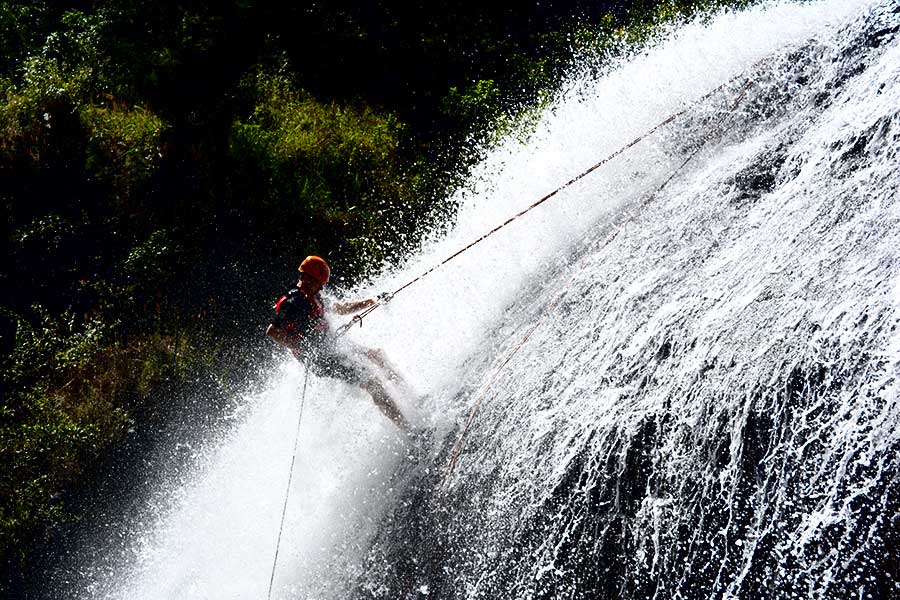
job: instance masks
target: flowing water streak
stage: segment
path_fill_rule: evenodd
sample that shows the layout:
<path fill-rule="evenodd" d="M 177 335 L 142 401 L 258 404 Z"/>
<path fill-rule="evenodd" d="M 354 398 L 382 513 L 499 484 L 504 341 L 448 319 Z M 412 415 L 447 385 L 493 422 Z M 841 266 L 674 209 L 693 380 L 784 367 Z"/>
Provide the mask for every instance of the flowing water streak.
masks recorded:
<path fill-rule="evenodd" d="M 899 573 L 893 553 L 898 535 L 898 424 L 900 240 L 900 45 L 900 7 L 887 1 L 874 10 L 862 4 L 856 17 L 836 30 L 825 30 L 752 68 L 755 84 L 742 111 L 710 120 L 708 110 L 697 110 L 671 142 L 686 152 L 710 131 L 720 136 L 610 243 L 599 227 L 581 265 L 557 278 L 565 295 L 554 318 L 544 320 L 490 392 L 445 497 L 421 491 L 411 497 L 425 510 L 395 512 L 395 526 L 386 526 L 371 555 L 392 566 L 385 578 L 374 575 L 362 584 L 363 591 L 402 580 L 393 589 L 427 590 L 436 597 L 807 598 L 894 597 Z M 538 318 L 547 301 L 524 301 L 512 309 Z M 396 541 L 432 549 L 427 556 L 408 557 Z M 530 328 L 529 319 L 517 319 L 508 338 L 511 344 Z"/>
<path fill-rule="evenodd" d="M 889 201 L 878 185 L 897 190 L 883 163 L 897 165 L 896 150 L 838 179 L 832 146 L 852 151 L 854 135 L 884 115 L 896 97 L 896 44 L 850 88 L 834 90 L 842 64 L 833 62 L 842 23 L 866 10 L 867 3 L 833 0 L 819 3 L 769 6 L 682 28 L 660 45 L 622 64 L 598 81 L 574 80 L 570 94 L 545 114 L 527 145 L 511 140 L 490 152 L 460 196 L 462 206 L 455 229 L 374 287 L 393 289 L 713 87 L 752 68 L 757 83 L 749 107 L 736 117 L 725 114 L 728 94 L 692 111 L 691 116 L 410 289 L 350 334 L 360 342 L 382 346 L 428 401 L 405 407 L 442 437 L 453 430 L 481 379 L 548 303 L 574 252 L 586 260 L 554 317 L 516 358 L 487 405 L 452 485 L 449 504 L 459 509 L 435 518 L 416 551 L 441 547 L 453 556 L 396 573 L 409 538 L 383 516 L 407 509 L 397 473 L 409 469 L 408 449 L 362 394 L 338 382 L 312 379 L 276 583 L 276 597 L 345 597 L 349 586 L 381 593 L 410 582 L 451 595 L 522 597 L 587 585 L 606 590 L 607 579 L 580 584 L 574 573 L 603 558 L 623 594 L 694 597 L 696 586 L 737 594 L 759 568 L 774 570 L 765 580 L 812 586 L 808 578 L 780 575 L 794 563 L 754 564 L 754 555 L 795 557 L 811 575 L 833 574 L 826 555 L 817 562 L 796 549 L 797 538 L 821 545 L 822 527 L 848 524 L 844 489 L 828 492 L 828 469 L 855 467 L 853 455 L 867 439 L 873 461 L 894 441 L 884 399 L 896 399 L 896 383 L 881 372 L 896 363 L 898 340 L 882 344 L 898 302 Z M 287 363 L 270 390 L 247 400 L 233 427 L 205 447 L 195 471 L 162 478 L 145 520 L 122 534 L 122 556 L 112 571 L 81 564 L 90 598 L 257 598 L 265 594 L 287 474 L 302 373 Z M 616 243 L 592 253 L 589 245 L 609 233 L 609 222 L 660 183 L 717 121 L 739 117 L 741 127 L 726 140 L 717 140 Z M 837 412 L 830 409 L 853 388 L 836 384 L 825 408 L 786 406 L 783 398 L 803 398 L 838 378 L 857 381 L 856 365 L 884 384 L 859 383 L 872 400 Z M 846 254 L 840 245 L 867 214 L 880 237 Z M 809 434 L 820 426 L 847 444 L 846 452 Z M 880 80 L 886 92 L 880 103 L 855 100 Z M 754 189 L 753 181 L 772 172 L 779 173 L 772 190 Z M 873 340 L 864 342 L 854 324 L 865 315 Z M 784 484 L 794 465 L 810 473 Z M 842 198 L 851 198 L 863 215 L 851 216 Z M 825 462 L 805 461 L 813 451 L 828 452 Z M 758 499 L 746 496 L 756 481 Z"/>

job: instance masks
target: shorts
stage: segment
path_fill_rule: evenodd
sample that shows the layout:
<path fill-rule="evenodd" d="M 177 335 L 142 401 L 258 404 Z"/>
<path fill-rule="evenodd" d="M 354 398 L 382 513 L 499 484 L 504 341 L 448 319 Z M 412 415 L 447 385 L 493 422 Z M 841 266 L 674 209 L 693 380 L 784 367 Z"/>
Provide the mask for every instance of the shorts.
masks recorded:
<path fill-rule="evenodd" d="M 317 376 L 335 378 L 356 385 L 361 385 L 367 382 L 371 377 L 365 368 L 356 362 L 352 358 L 341 353 L 332 351 L 333 352 L 316 352 L 310 353 L 307 365 L 310 371 Z"/>

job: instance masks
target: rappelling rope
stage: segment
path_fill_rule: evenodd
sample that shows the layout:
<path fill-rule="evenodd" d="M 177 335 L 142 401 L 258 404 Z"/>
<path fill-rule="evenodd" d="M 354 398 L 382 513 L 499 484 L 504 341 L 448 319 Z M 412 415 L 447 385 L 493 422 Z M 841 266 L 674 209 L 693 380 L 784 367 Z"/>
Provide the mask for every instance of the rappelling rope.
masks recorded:
<path fill-rule="evenodd" d="M 268 590 L 267 598 L 271 600 L 273 585 L 280 545 L 291 486 L 293 471 L 296 458 L 301 424 L 309 376 L 309 369 L 307 365 L 305 369 L 305 374 L 301 397 L 292 457 L 285 497 L 278 534 L 274 558 Z"/>
<path fill-rule="evenodd" d="M 441 481 L 440 488 L 446 490 L 464 445 L 464 441 L 487 394 L 506 366 L 525 344 L 534 332 L 553 312 L 578 274 L 582 271 L 585 259 L 604 248 L 616 238 L 626 224 L 633 220 L 639 212 L 635 211 L 615 224 L 613 232 L 599 244 L 593 252 L 586 252 L 561 288 L 559 294 L 543 312 L 542 317 L 531 326 L 522 338 L 512 349 L 500 365 L 496 367 L 487 382 L 480 388 L 478 397 L 471 410 L 452 450 Z M 669 177 L 641 202 L 638 208 L 642 208 L 649 204 L 700 151 L 713 136 L 710 132 L 677 168 L 673 170 Z M 748 78 L 728 112 L 733 113 L 746 95 L 752 81 Z M 735 125 L 735 120 L 730 125 L 719 132 L 715 132 L 724 137 Z M 728 84 L 738 79 L 734 77 Z"/>
<path fill-rule="evenodd" d="M 531 326 L 522 338 L 511 350 L 501 364 L 495 368 L 490 378 L 480 388 L 476 401 L 471 410 L 452 450 L 439 485 L 442 492 L 446 491 L 451 476 L 461 454 L 466 436 L 472 425 L 487 394 L 506 366 L 530 338 L 535 331 L 554 311 L 577 274 L 581 272 L 586 259 L 605 247 L 617 237 L 625 224 L 635 218 L 637 211 L 633 211 L 627 218 L 620 219 L 613 223 L 613 232 L 592 252 L 585 252 L 556 297 L 545 309 L 541 318 Z M 653 128 L 531 205 L 481 237 L 472 242 L 419 276 L 387 295 L 386 301 L 381 299 L 338 330 L 342 335 L 356 322 L 362 323 L 362 319 L 395 295 L 526 213 L 636 144 L 687 111 L 690 106 L 700 103 L 739 79 L 744 78 L 742 74 L 727 81 L 695 101 L 689 106 L 665 119 Z M 695 150 L 672 172 L 669 177 L 639 204 L 638 209 L 643 208 L 665 188 L 672 180 L 699 152 L 711 138 L 711 134 L 704 138 Z M 733 112 L 743 99 L 752 81 L 748 78 L 729 112 Z M 401 598 L 407 598 L 412 590 L 411 584 Z M 720 135 L 727 133 L 736 124 L 732 122 Z"/>
<path fill-rule="evenodd" d="M 692 107 L 704 101 L 739 79 L 743 78 L 743 74 L 734 77 L 690 103 L 681 110 L 671 115 L 650 129 L 549 193 L 486 233 L 455 252 L 420 275 L 409 281 L 392 292 L 383 295 L 384 299 L 380 299 L 374 304 L 353 317 L 350 321 L 341 326 L 337 330 L 337 335 L 343 335 L 356 323 L 362 324 L 362 320 L 372 312 L 384 304 L 400 292 L 404 290 L 503 228 L 553 197 L 563 190 L 580 180 L 637 144 L 684 114 Z M 680 166 L 672 176 L 680 170 Z M 662 186 L 668 184 L 668 179 Z"/>

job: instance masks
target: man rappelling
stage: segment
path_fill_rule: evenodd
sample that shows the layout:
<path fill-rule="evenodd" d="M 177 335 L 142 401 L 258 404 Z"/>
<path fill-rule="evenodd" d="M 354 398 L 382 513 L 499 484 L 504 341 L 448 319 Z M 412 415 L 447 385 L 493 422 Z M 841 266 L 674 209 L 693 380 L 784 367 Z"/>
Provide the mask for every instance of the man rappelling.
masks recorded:
<path fill-rule="evenodd" d="M 339 338 L 331 329 L 326 319 L 326 304 L 321 295 L 321 291 L 330 278 L 330 267 L 322 257 L 308 255 L 299 266 L 300 278 L 297 285 L 284 294 L 274 306 L 275 316 L 265 332 L 268 336 L 291 351 L 297 360 L 305 364 L 310 371 L 319 376 L 336 378 L 361 387 L 370 394 L 377 407 L 402 430 L 409 430 L 409 424 L 399 409 L 395 400 L 389 395 L 373 370 L 374 365 L 383 369 L 391 379 L 398 379 L 397 374 L 387 365 L 382 351 L 351 346 L 348 352 L 339 351 L 337 344 Z M 331 303 L 327 308 L 340 315 L 355 314 L 378 303 L 374 298 L 359 301 Z"/>

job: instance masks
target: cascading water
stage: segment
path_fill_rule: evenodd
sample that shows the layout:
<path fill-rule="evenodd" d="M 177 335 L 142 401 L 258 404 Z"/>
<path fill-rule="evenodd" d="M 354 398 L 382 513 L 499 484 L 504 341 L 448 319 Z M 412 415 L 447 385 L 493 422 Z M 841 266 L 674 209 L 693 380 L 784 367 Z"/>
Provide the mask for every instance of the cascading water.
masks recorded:
<path fill-rule="evenodd" d="M 416 422 L 432 431 L 433 445 L 423 452 L 397 434 L 360 391 L 336 381 L 311 378 L 273 593 L 277 598 L 857 598 L 900 597 L 898 468 L 900 375 L 900 9 L 895 2 L 828 1 L 798 5 L 773 5 L 683 27 L 658 46 L 623 62 L 599 79 L 573 77 L 570 93 L 545 114 L 527 145 L 511 140 L 490 153 L 474 175 L 453 231 L 379 281 L 375 289 L 393 289 L 726 80 L 742 78 L 580 183 L 407 290 L 350 334 L 359 342 L 382 347 L 414 385 L 404 407 Z M 266 392 L 245 399 L 219 438 L 196 444 L 197 467 L 182 473 L 161 473 L 143 519 L 118 533 L 115 547 L 86 544 L 47 586 L 50 597 L 129 598 L 265 598 L 296 424 L 302 371 L 287 361 Z M 482 385 L 486 393 L 451 475 L 443 468 Z M 652 192 L 674 172 L 677 176 L 657 195 Z"/>

